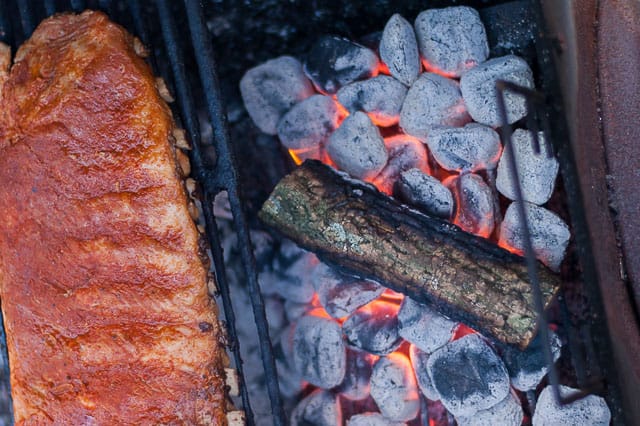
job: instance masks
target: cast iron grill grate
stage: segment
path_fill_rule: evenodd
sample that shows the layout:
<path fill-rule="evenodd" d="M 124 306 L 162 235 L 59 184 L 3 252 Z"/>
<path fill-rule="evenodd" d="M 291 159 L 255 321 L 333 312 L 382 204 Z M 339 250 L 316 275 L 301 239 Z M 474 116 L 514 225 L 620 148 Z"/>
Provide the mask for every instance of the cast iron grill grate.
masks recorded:
<path fill-rule="evenodd" d="M 67 11 L 80 11 L 86 8 L 101 10 L 142 40 L 151 52 L 149 60 L 156 74 L 163 77 L 177 101 L 171 107 L 177 109 L 176 119 L 189 135 L 193 148 L 191 153 L 192 175 L 201 185 L 203 211 L 207 227 L 207 235 L 226 319 L 230 347 L 240 378 L 240 391 L 248 425 L 254 423 L 247 387 L 243 379 L 242 359 L 235 329 L 235 320 L 219 236 L 212 207 L 214 198 L 223 191 L 227 191 L 239 242 L 238 246 L 248 286 L 261 348 L 263 365 L 275 425 L 285 424 L 275 364 L 262 297 L 258 287 L 257 272 L 239 187 L 237 162 L 232 152 L 216 72 L 216 65 L 202 7 L 197 0 L 143 2 L 136 0 L 125 2 L 108 0 L 28 1 L 17 0 L 0 2 L 0 39 L 15 48 L 27 38 L 40 20 L 55 13 Z M 588 368 L 597 359 L 609 358 L 603 351 L 603 343 L 594 344 L 590 331 L 573 325 L 567 319 L 564 325 L 567 331 L 573 368 L 583 391 L 563 399 L 566 403 L 603 388 L 603 376 L 612 377 L 611 366 L 604 365 L 604 370 Z M 566 191 L 571 195 L 577 192 L 577 176 L 565 143 L 558 141 L 567 137 L 562 120 L 549 118 L 557 105 L 550 107 L 548 98 L 538 92 L 524 91 L 520 88 L 507 85 L 498 90 L 511 90 L 525 96 L 534 113 L 527 118 L 531 130 L 539 121 L 559 155 Z M 580 254 L 587 256 L 581 263 L 588 293 L 597 292 L 589 242 L 581 237 L 587 235 L 584 213 L 580 212 L 580 193 L 568 202 Z M 203 141 L 198 111 L 206 111 L 213 130 L 212 146 L 215 153 L 215 168 L 207 155 L 210 141 Z M 545 356 L 550 367 L 549 380 L 557 397 L 559 380 L 552 358 L 548 339 L 543 339 Z M 550 52 L 538 44 L 539 63 L 547 61 L 547 67 L 541 67 L 543 81 L 553 82 L 553 71 L 548 59 Z M 530 249 L 531 241 L 526 239 L 529 248 L 526 252 L 532 285 L 536 288 L 535 259 Z M 0 325 L 0 341 L 4 347 L 2 353 L 7 381 L 9 375 L 4 331 Z M 545 335 L 547 323 L 544 312 L 539 309 L 539 323 Z M 560 309 L 563 317 L 568 317 L 566 305 L 561 300 Z M 503 141 L 511 140 L 509 129 L 504 128 Z M 597 295 L 589 298 L 593 304 L 597 300 Z M 542 87 L 546 91 L 558 89 Z"/>

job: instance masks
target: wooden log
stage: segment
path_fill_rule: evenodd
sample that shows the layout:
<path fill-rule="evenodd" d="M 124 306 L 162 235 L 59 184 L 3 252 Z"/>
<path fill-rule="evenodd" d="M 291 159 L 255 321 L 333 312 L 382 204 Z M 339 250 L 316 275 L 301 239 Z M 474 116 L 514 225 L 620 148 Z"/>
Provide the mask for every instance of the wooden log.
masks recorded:
<path fill-rule="evenodd" d="M 535 334 L 537 317 L 524 259 L 501 248 L 490 241 L 465 232 L 453 224 L 417 212 L 380 193 L 371 186 L 352 179 L 316 161 L 309 161 L 281 180 L 259 213 L 261 219 L 301 246 L 316 253 L 323 261 L 341 267 L 354 274 L 373 279 L 420 302 L 429 304 L 439 311 L 505 343 L 526 347 Z M 551 302 L 559 287 L 559 277 L 539 263 L 539 274 L 545 307 Z"/>

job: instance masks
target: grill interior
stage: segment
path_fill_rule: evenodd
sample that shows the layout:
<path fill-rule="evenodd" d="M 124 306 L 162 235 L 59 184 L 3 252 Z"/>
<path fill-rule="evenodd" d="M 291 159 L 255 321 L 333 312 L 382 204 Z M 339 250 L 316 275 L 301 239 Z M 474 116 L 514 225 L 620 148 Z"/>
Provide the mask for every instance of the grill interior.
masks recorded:
<path fill-rule="evenodd" d="M 251 139 L 251 131 L 235 140 L 244 124 L 235 120 L 231 127 L 232 141 L 229 135 L 225 108 L 237 108 L 237 86 L 238 72 L 277 54 L 302 52 L 315 39 L 314 30 L 361 36 L 372 30 L 381 29 L 384 21 L 398 8 L 413 11 L 450 5 L 449 1 L 418 2 L 413 0 L 397 7 L 381 0 L 379 10 L 369 19 L 358 19 L 367 2 L 354 2 L 352 7 L 336 4 L 323 9 L 300 5 L 302 17 L 306 12 L 311 20 L 310 28 L 304 31 L 304 22 L 293 24 L 279 32 L 277 27 L 286 25 L 276 19 L 275 27 L 259 46 L 247 45 L 239 48 L 249 35 L 224 34 L 225 29 L 208 28 L 207 24 L 215 21 L 215 13 L 247 22 L 246 27 L 266 19 L 263 14 L 275 12 L 266 10 L 258 3 L 215 2 L 205 8 L 197 0 L 140 2 L 135 0 L 126 2 L 106 0 L 91 1 L 73 0 L 67 2 L 47 0 L 43 2 L 7 1 L 0 4 L 0 39 L 15 48 L 27 38 L 40 20 L 55 13 L 89 8 L 102 10 L 141 39 L 151 52 L 149 60 L 156 74 L 163 77 L 177 101 L 172 105 L 178 125 L 187 131 L 193 146 L 191 154 L 192 176 L 199 182 L 208 239 L 226 321 L 230 348 L 236 369 L 242 377 L 242 361 L 235 329 L 235 316 L 231 304 L 232 292 L 227 281 L 220 238 L 213 212 L 213 199 L 224 190 L 228 193 L 243 269 L 247 282 L 260 343 L 264 371 L 275 425 L 286 424 L 279 391 L 274 357 L 249 234 L 249 224 L 254 218 L 254 208 L 264 194 L 247 194 L 241 187 L 246 171 L 240 169 L 236 153 L 239 145 L 252 144 L 241 139 Z M 589 317 L 577 322 L 571 316 L 564 297 L 560 299 L 558 316 L 563 318 L 570 347 L 572 368 L 579 385 L 586 393 L 605 390 L 615 423 L 623 421 L 620 392 L 616 383 L 616 373 L 601 299 L 597 273 L 575 165 L 564 116 L 560 90 L 552 63 L 553 43 L 540 33 L 532 54 L 537 58 L 539 87 L 544 93 L 527 93 L 536 113 L 531 122 L 542 127 L 549 135 L 560 160 L 564 188 L 575 241 L 574 263 L 580 263 L 571 272 L 581 272 L 584 283 L 577 292 L 590 300 Z M 248 424 L 254 423 L 248 391 L 242 379 L 240 385 L 243 406 Z M 511 3 L 504 1 L 467 1 L 462 3 L 481 8 Z M 8 364 L 5 346 L 2 386 L 8 391 Z M 530 6 L 540 24 L 543 20 L 537 2 L 526 1 Z M 549 375 L 550 383 L 556 385 L 561 380 L 553 367 Z M 216 65 L 213 51 L 214 45 L 226 60 Z M 204 124 L 212 127 L 212 137 L 202 131 Z M 0 339 L 6 344 L 4 330 L 0 330 Z M 217 76 L 218 70 L 224 80 L 221 87 Z M 286 51 L 294 41 L 298 44 L 293 50 Z M 265 35 L 257 33 L 252 37 L 259 39 Z M 325 10 L 326 15 L 318 15 L 318 10 Z M 322 27 L 331 20 L 331 28 Z M 550 350 L 546 350 L 547 359 L 551 359 Z M 578 393 L 567 400 L 580 398 Z M 211 32 L 219 37 L 212 41 Z M 336 19 L 341 14 L 345 14 L 345 19 Z M 532 281 L 535 286 L 535 266 Z"/>

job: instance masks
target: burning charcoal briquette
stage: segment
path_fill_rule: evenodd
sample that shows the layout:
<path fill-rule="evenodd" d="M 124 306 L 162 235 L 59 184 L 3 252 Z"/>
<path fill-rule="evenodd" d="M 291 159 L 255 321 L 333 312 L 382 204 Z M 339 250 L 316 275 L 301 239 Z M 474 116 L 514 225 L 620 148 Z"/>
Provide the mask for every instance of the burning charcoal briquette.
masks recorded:
<path fill-rule="evenodd" d="M 524 351 L 514 346 L 506 346 L 502 352 L 502 358 L 510 375 L 512 387 L 521 391 L 526 391 L 535 389 L 542 379 L 547 374 L 548 366 L 544 356 L 541 335 L 539 333 Z M 554 361 L 557 361 L 560 356 L 561 350 L 561 343 L 559 337 L 550 330 L 550 345 Z"/>
<path fill-rule="evenodd" d="M 273 135 L 277 134 L 277 125 L 282 116 L 295 104 L 307 98 L 315 93 L 312 85 L 305 75 L 300 62 L 291 56 L 281 56 L 281 57 L 270 60 L 247 71 L 240 81 L 240 91 L 246 108 L 251 118 L 262 132 Z"/>
<path fill-rule="evenodd" d="M 428 306 L 421 304 L 408 297 L 405 297 L 398 314 L 399 328 L 399 333 L 401 337 L 413 344 L 423 351 L 430 353 L 443 346 L 450 340 L 457 323 L 442 315 L 436 312 Z"/>
<path fill-rule="evenodd" d="M 524 415 L 520 402 L 511 392 L 509 395 L 501 402 L 485 410 L 481 410 L 470 416 L 460 416 L 456 417 L 457 426 L 493 426 L 497 425 L 504 426 L 521 426 Z"/>
<path fill-rule="evenodd" d="M 298 320 L 295 330 L 293 342 L 293 360 L 296 367 L 303 379 L 321 388 L 330 389 L 340 384 L 344 377 L 346 369 L 346 350 L 339 323 L 329 319 L 308 315 Z"/>
<path fill-rule="evenodd" d="M 430 400 L 435 401 L 441 399 L 437 391 L 434 387 L 428 372 L 427 365 L 429 357 L 429 354 L 421 350 L 414 345 L 411 345 L 410 350 L 410 357 L 419 388 L 425 397 Z"/>
<path fill-rule="evenodd" d="M 373 365 L 376 361 L 377 357 L 364 351 L 360 351 L 347 349 L 347 364 L 345 377 L 342 383 L 336 390 L 343 398 L 356 401 L 362 400 L 368 397 L 370 392 L 370 378 L 372 373 Z"/>
<path fill-rule="evenodd" d="M 413 28 L 410 23 L 399 14 L 394 14 L 389 20 L 385 26 L 379 46 L 380 57 L 387 66 L 391 75 L 406 86 L 411 86 L 418 77 L 421 67 L 416 38 Z"/>
<path fill-rule="evenodd" d="M 430 132 L 426 141 L 430 151 L 439 165 L 448 170 L 455 171 L 476 171 L 482 169 L 494 169 L 497 165 L 501 150 L 500 136 L 492 128 L 475 123 L 471 123 L 461 128 L 447 128 L 435 129 Z"/>
<path fill-rule="evenodd" d="M 400 127 L 408 134 L 425 139 L 433 128 L 448 126 L 461 126 L 469 122 L 470 118 L 461 95 L 459 85 L 456 81 L 431 73 L 422 73 L 407 92 L 400 114 Z"/>
<path fill-rule="evenodd" d="M 385 418 L 382 414 L 378 413 L 371 413 L 364 413 L 352 416 L 347 422 L 347 426 L 406 426 L 406 423 L 402 422 L 396 422 Z"/>
<path fill-rule="evenodd" d="M 399 178 L 401 173 L 412 168 L 416 168 L 429 173 L 428 155 L 423 143 L 418 139 L 408 135 L 401 134 L 384 139 L 387 149 L 389 158 L 387 164 L 373 182 L 378 189 L 390 195 L 392 194 L 394 185 Z"/>
<path fill-rule="evenodd" d="M 512 148 L 516 161 L 523 200 L 539 205 L 546 203 L 552 195 L 559 167 L 559 162 L 554 156 L 547 157 L 546 143 L 543 132 L 538 133 L 540 152 L 536 154 L 534 150 L 533 133 L 527 130 L 517 129 L 512 136 Z M 512 164 L 505 150 L 500 160 L 497 171 L 496 186 L 499 192 L 511 200 L 516 200 L 516 189 L 512 177 Z"/>
<path fill-rule="evenodd" d="M 417 16 L 415 23 L 415 30 L 420 52 L 425 68 L 430 71 L 443 73 L 453 77 L 458 77 L 468 70 L 485 61 L 489 54 L 489 49 L 485 29 L 477 11 L 469 7 L 459 6 L 440 9 L 432 9 L 424 11 Z"/>
<path fill-rule="evenodd" d="M 291 414 L 291 426 L 334 426 L 342 424 L 342 412 L 340 404 L 336 396 L 326 391 L 317 390 L 298 403 Z"/>
<path fill-rule="evenodd" d="M 415 206 L 429 214 L 446 219 L 449 219 L 452 213 L 454 204 L 452 195 L 449 189 L 444 186 L 440 181 L 418 169 L 414 168 L 401 173 L 400 177 L 396 185 L 401 198 L 411 205 Z"/>
<path fill-rule="evenodd" d="M 481 176 L 471 173 L 466 173 L 445 182 L 454 195 L 456 202 L 456 211 L 454 217 L 454 223 L 466 231 L 482 237 L 487 238 L 493 231 L 495 224 L 494 199 L 494 193 L 490 187 L 485 183 Z"/>
<path fill-rule="evenodd" d="M 333 36 L 324 36 L 316 42 L 307 56 L 304 66 L 304 70 L 315 86 L 320 92 L 328 94 L 335 94 L 341 87 L 358 80 L 369 78 L 378 74 L 379 61 L 375 52 L 363 46 L 344 38 Z"/>
<path fill-rule="evenodd" d="M 538 399 L 532 421 L 533 426 L 554 426 L 558 425 L 569 426 L 581 426 L 585 425 L 594 426 L 609 426 L 611 418 L 611 413 L 604 399 L 595 395 L 590 395 L 586 397 L 565 405 L 558 405 L 553 394 L 551 386 L 547 386 L 541 393 Z M 566 396 L 579 390 L 566 386 L 560 385 L 560 391 L 561 395 Z"/>
<path fill-rule="evenodd" d="M 362 306 L 377 298 L 384 291 L 384 287 L 374 281 L 358 279 L 354 277 L 342 274 L 325 264 L 322 263 L 314 269 L 312 276 L 312 281 L 320 302 L 329 315 L 335 318 L 341 318 L 349 315 Z"/>
<path fill-rule="evenodd" d="M 379 130 L 365 113 L 358 111 L 346 118 L 335 132 L 331 135 L 327 144 L 327 151 L 331 158 L 340 169 L 359 179 L 373 179 L 384 167 L 389 157 L 382 137 Z"/>
<path fill-rule="evenodd" d="M 417 415 L 420 407 L 418 391 L 415 379 L 409 359 L 404 355 L 400 353 L 394 353 L 384 357 L 380 358 L 374 367 L 371 379 L 371 395 L 384 417 L 396 421 L 408 421 L 414 419 Z"/>
<path fill-rule="evenodd" d="M 544 208 L 524 201 L 525 210 L 533 248 L 536 258 L 553 270 L 558 271 L 562 262 L 571 235 L 567 224 L 556 214 Z M 500 228 L 499 244 L 520 254 L 524 253 L 524 240 L 518 207 L 518 203 L 514 202 L 508 207 Z"/>
<path fill-rule="evenodd" d="M 316 149 L 320 144 L 324 143 L 329 136 L 338 126 L 339 122 L 342 117 L 342 113 L 337 104 L 331 97 L 320 95 L 313 95 L 296 105 L 284 115 L 278 124 L 277 131 L 280 140 L 285 147 L 295 150 L 303 150 Z"/>
<path fill-rule="evenodd" d="M 398 319 L 397 317 L 398 309 L 397 305 L 384 301 L 375 301 L 356 310 L 343 324 L 343 331 L 349 343 L 356 347 L 377 355 L 384 355 L 390 353 L 399 347 L 402 341 L 398 332 Z"/>
<path fill-rule="evenodd" d="M 496 84 L 497 80 L 504 80 L 528 88 L 534 88 L 533 75 L 526 61 L 513 55 L 491 59 L 470 70 L 461 77 L 460 84 L 462 94 L 470 115 L 477 122 L 493 127 L 502 125 L 498 110 Z M 525 97 L 506 90 L 504 97 L 508 124 L 514 123 L 526 115 L 527 111 Z"/>
<path fill-rule="evenodd" d="M 469 416 L 478 411 L 487 409 L 504 399 L 509 392 L 510 386 L 508 373 L 502 361 L 490 347 L 476 334 L 470 334 L 448 344 L 431 354 L 427 362 L 427 369 L 433 385 L 443 404 L 454 416 Z"/>
<path fill-rule="evenodd" d="M 362 111 L 368 114 L 374 124 L 383 127 L 387 127 L 398 123 L 400 111 L 408 89 L 401 83 L 392 77 L 384 75 L 381 75 L 376 77 L 362 81 L 355 82 L 342 87 L 337 93 L 337 100 L 341 104 L 351 113 L 358 111 Z"/>

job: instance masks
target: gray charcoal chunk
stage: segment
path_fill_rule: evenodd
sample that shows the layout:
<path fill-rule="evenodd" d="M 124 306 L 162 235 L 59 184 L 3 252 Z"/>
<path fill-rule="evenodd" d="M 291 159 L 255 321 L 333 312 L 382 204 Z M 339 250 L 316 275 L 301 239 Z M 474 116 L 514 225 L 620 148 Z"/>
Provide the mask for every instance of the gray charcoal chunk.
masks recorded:
<path fill-rule="evenodd" d="M 313 95 L 296 105 L 284 115 L 278 124 L 277 131 L 279 139 L 286 148 L 297 150 L 307 150 L 316 148 L 321 144 L 325 142 L 329 136 L 337 127 L 342 115 L 336 102 L 331 97 L 320 95 Z"/>
<path fill-rule="evenodd" d="M 408 421 L 413 419 L 417 416 L 420 406 L 418 394 L 418 390 L 415 379 L 409 359 L 404 355 L 400 353 L 394 353 L 384 357 L 380 358 L 374 367 L 371 379 L 371 395 L 384 417 L 394 421 Z"/>
<path fill-rule="evenodd" d="M 544 356 L 542 344 L 541 334 L 538 334 L 524 351 L 514 346 L 505 346 L 501 356 L 506 366 L 510 376 L 512 386 L 521 391 L 534 390 L 549 370 Z M 557 361 L 561 353 L 561 343 L 559 337 L 550 330 L 550 345 L 554 361 Z"/>
<path fill-rule="evenodd" d="M 455 127 L 462 126 L 471 121 L 461 94 L 459 85 L 456 81 L 431 73 L 422 73 L 410 88 L 405 98 L 400 115 L 400 126 L 404 132 L 419 138 L 426 138 L 433 128 L 450 126 Z"/>
<path fill-rule="evenodd" d="M 346 118 L 335 132 L 331 135 L 327 144 L 327 151 L 331 158 L 340 169 L 359 179 L 372 179 L 385 167 L 388 158 L 388 154 L 382 137 L 378 128 L 374 125 L 366 114 L 358 111 Z"/>
<path fill-rule="evenodd" d="M 504 426 L 521 426 L 524 415 L 520 401 L 510 392 L 505 399 L 499 403 L 485 410 L 481 410 L 470 416 L 460 416 L 456 417 L 457 426 L 493 426 L 497 425 Z"/>
<path fill-rule="evenodd" d="M 341 87 L 358 80 L 362 80 L 376 75 L 379 65 L 378 57 L 374 51 L 345 38 L 333 36 L 324 36 L 317 41 L 310 51 L 304 63 L 304 71 L 319 91 L 328 94 L 335 94 Z"/>
<path fill-rule="evenodd" d="M 316 257 L 305 251 L 300 251 L 299 254 L 286 259 L 279 259 L 277 264 L 274 264 L 271 269 L 260 272 L 259 277 L 260 286 L 265 295 L 272 295 L 276 294 L 287 300 L 298 303 L 308 303 L 312 300 L 314 293 L 313 283 L 310 278 L 317 262 Z"/>
<path fill-rule="evenodd" d="M 391 75 L 406 86 L 411 86 L 418 77 L 421 69 L 421 65 L 416 38 L 413 28 L 410 23 L 399 14 L 394 14 L 389 20 L 385 26 L 381 39 L 379 47 L 380 56 L 382 60 L 387 66 Z"/>
<path fill-rule="evenodd" d="M 526 215 L 530 233 L 533 250 L 537 259 L 554 271 L 558 272 L 571 236 L 568 225 L 556 214 L 544 208 L 530 203 L 524 202 Z M 518 210 L 518 205 L 515 201 L 508 207 L 500 228 L 499 245 L 508 247 L 521 255 L 524 251 L 524 239 L 522 229 L 522 224 Z"/>
<path fill-rule="evenodd" d="M 461 128 L 445 128 L 435 129 L 430 132 L 426 141 L 430 151 L 439 165 L 448 170 L 455 171 L 477 171 L 483 169 L 495 169 L 499 159 L 502 147 L 498 133 L 491 128 L 477 123 L 471 123 Z"/>
<path fill-rule="evenodd" d="M 298 403 L 291 414 L 291 426 L 333 426 L 342 424 L 342 411 L 337 396 L 325 391 L 317 390 Z"/>
<path fill-rule="evenodd" d="M 375 301 L 358 309 L 343 323 L 343 331 L 349 343 L 355 347 L 377 355 L 385 355 L 390 353 L 397 349 L 402 342 L 398 329 L 397 306 L 387 302 L 379 301 Z"/>
<path fill-rule="evenodd" d="M 470 334 L 448 344 L 431 354 L 427 362 L 428 374 L 444 406 L 455 416 L 469 416 L 480 410 L 486 409 L 503 400 L 509 392 L 510 387 L 508 373 L 502 361 L 478 334 Z"/>
<path fill-rule="evenodd" d="M 340 384 L 344 377 L 346 369 L 346 348 L 342 338 L 342 332 L 338 323 L 330 319 L 307 315 L 298 320 L 293 338 L 293 362 L 302 378 L 314 385 L 326 389 L 330 389 Z"/>
<path fill-rule="evenodd" d="M 474 8 L 462 6 L 439 9 L 432 9 L 424 11 L 417 16 L 415 23 L 415 31 L 423 64 L 427 70 L 444 73 L 453 77 L 459 77 L 468 70 L 485 61 L 489 54 L 489 49 L 485 29 L 478 13 Z"/>
<path fill-rule="evenodd" d="M 430 400 L 435 401 L 441 399 L 433 384 L 428 372 L 427 365 L 429 357 L 429 354 L 421 350 L 414 345 L 411 345 L 410 350 L 410 357 L 419 388 L 425 397 Z"/>
<path fill-rule="evenodd" d="M 492 234 L 495 226 L 495 215 L 494 192 L 484 181 L 481 176 L 471 173 L 467 173 L 446 181 L 446 185 L 452 192 L 456 200 L 456 211 L 454 217 L 454 223 L 466 231 L 482 237 L 487 238 Z"/>
<path fill-rule="evenodd" d="M 498 110 L 496 86 L 497 80 L 504 80 L 528 88 L 534 88 L 533 73 L 524 59 L 511 55 L 502 57 L 491 59 L 479 65 L 465 73 L 460 80 L 460 88 L 469 113 L 474 121 L 493 127 L 497 127 L 502 125 Z M 505 92 L 504 97 L 508 124 L 514 123 L 526 115 L 527 111 L 525 98 L 520 95 L 510 92 Z"/>
<path fill-rule="evenodd" d="M 341 318 L 352 314 L 355 310 L 380 296 L 384 290 L 384 287 L 372 280 L 364 280 L 342 274 L 325 264 L 321 263 L 314 270 L 312 276 L 312 281 L 315 289 L 319 297 L 319 301 L 328 314 L 335 318 Z"/>
<path fill-rule="evenodd" d="M 439 180 L 425 173 L 421 170 L 414 168 L 401 173 L 397 185 L 398 191 L 402 199 L 411 205 L 415 206 L 427 213 L 445 219 L 449 219 L 452 213 L 454 204 L 453 197 L 450 190 L 443 185 Z"/>
<path fill-rule="evenodd" d="M 419 303 L 408 297 L 405 297 L 398 314 L 399 328 L 399 333 L 401 337 L 413 344 L 423 351 L 430 353 L 445 345 L 451 338 L 457 323 L 438 313 L 429 307 Z"/>
<path fill-rule="evenodd" d="M 392 77 L 383 75 L 361 81 L 355 82 L 342 87 L 337 93 L 337 100 L 341 104 L 351 113 L 358 111 L 362 111 L 368 114 L 374 124 L 383 127 L 391 126 L 398 123 L 401 108 L 408 89 L 401 83 Z"/>
<path fill-rule="evenodd" d="M 556 403 L 551 386 L 547 386 L 541 393 L 538 399 L 532 421 L 533 426 L 582 426 L 586 425 L 593 426 L 609 426 L 611 419 L 611 413 L 604 399 L 595 395 L 590 395 L 566 405 L 561 406 Z M 560 385 L 561 395 L 566 396 L 579 390 L 566 386 Z"/>
<path fill-rule="evenodd" d="M 347 422 L 347 426 L 406 426 L 406 423 L 402 422 L 396 422 L 385 418 L 382 414 L 378 413 L 369 412 L 355 415 L 350 418 Z"/>
<path fill-rule="evenodd" d="M 305 75 L 302 66 L 298 60 L 289 56 L 282 56 L 268 61 L 249 70 L 245 73 L 240 82 L 240 90 L 245 106 L 251 118 L 262 132 L 272 135 L 277 134 L 277 125 L 282 116 L 295 104 L 307 98 L 315 93 L 312 85 Z"/>
<path fill-rule="evenodd" d="M 540 146 L 540 151 L 536 155 L 534 147 L 533 133 L 527 130 L 517 129 L 512 136 L 511 144 L 516 161 L 522 196 L 524 200 L 538 205 L 544 204 L 551 198 L 559 168 L 559 162 L 554 156 L 547 157 L 547 143 L 542 132 L 537 133 Z M 496 183 L 497 190 L 510 200 L 516 200 L 516 189 L 511 175 L 513 166 L 505 150 L 498 165 Z"/>
<path fill-rule="evenodd" d="M 374 185 L 380 190 L 385 193 L 391 195 L 395 184 L 399 178 L 401 173 L 412 168 L 416 168 L 429 173 L 429 168 L 427 151 L 423 143 L 418 139 L 408 135 L 401 134 L 387 138 L 384 140 L 389 156 L 386 166 L 384 168 L 373 181 Z"/>
<path fill-rule="evenodd" d="M 368 397 L 370 393 L 370 379 L 374 364 L 377 359 L 375 356 L 364 351 L 347 349 L 347 364 L 345 377 L 342 383 L 336 390 L 342 397 L 350 400 L 357 401 L 362 400 Z"/>

